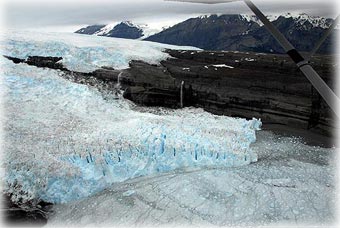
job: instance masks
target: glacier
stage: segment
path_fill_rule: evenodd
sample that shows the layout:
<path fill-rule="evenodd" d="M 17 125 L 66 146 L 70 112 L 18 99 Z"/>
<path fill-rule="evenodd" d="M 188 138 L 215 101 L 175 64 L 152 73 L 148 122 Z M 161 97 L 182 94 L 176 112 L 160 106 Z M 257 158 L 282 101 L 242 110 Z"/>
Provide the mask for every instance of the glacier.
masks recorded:
<path fill-rule="evenodd" d="M 166 173 L 139 177 L 116 184 L 102 192 L 87 198 L 64 204 L 58 204 L 53 208 L 55 213 L 49 218 L 48 227 L 63 226 L 86 226 L 90 227 L 129 226 L 166 226 L 211 227 L 215 226 L 234 227 L 244 226 L 249 227 L 331 227 L 336 217 L 335 209 L 336 205 L 336 174 L 337 160 L 332 158 L 333 150 L 328 148 L 313 147 L 294 137 L 282 137 L 265 130 L 257 131 L 257 141 L 252 144 L 252 148 L 259 158 L 258 162 L 244 166 L 229 168 L 197 167 L 171 171 Z"/>
<path fill-rule="evenodd" d="M 40 200 L 54 203 L 53 212 L 49 217 L 47 226 L 104 226 L 121 225 L 125 226 L 186 225 L 190 226 L 291 225 L 311 224 L 330 225 L 336 217 L 334 213 L 336 197 L 335 174 L 337 165 L 334 148 L 323 148 L 306 145 L 302 140 L 291 137 L 283 137 L 266 130 L 259 131 L 262 121 L 212 115 L 200 109 L 188 108 L 175 110 L 137 106 L 130 101 L 106 94 L 96 87 L 72 83 L 62 71 L 34 67 L 23 64 L 15 64 L 0 56 L 1 75 L 0 80 L 1 134 L 3 157 L 1 161 L 1 178 L 3 190 L 11 195 L 13 201 L 19 204 L 28 202 L 30 206 Z M 63 64 L 73 70 L 86 72 L 106 66 L 122 69 L 127 68 L 131 59 L 143 60 L 157 64 L 168 55 L 161 52 L 165 48 L 186 48 L 138 41 L 72 34 L 44 33 L 19 31 L 5 33 L 5 39 L 0 41 L 1 54 L 22 58 L 32 55 L 55 56 L 63 57 Z"/>
<path fill-rule="evenodd" d="M 29 56 L 44 56 L 63 57 L 62 63 L 69 70 L 88 73 L 102 67 L 112 67 L 116 69 L 125 69 L 129 67 L 129 61 L 134 60 L 142 60 L 151 64 L 158 64 L 160 61 L 170 57 L 167 53 L 161 51 L 165 49 L 188 50 L 201 50 L 194 47 L 169 45 L 146 41 L 124 39 L 96 36 L 97 37 L 79 34 L 50 32 L 40 32 L 8 30 L 4 32 L 3 37 L 6 39 L 0 40 L 0 49 L 3 55 L 25 59 Z"/>
<path fill-rule="evenodd" d="M 3 100 L 4 112 L 4 143 L 5 191 L 11 194 L 14 202 L 23 202 L 38 200 L 55 203 L 64 203 L 86 197 L 99 192 L 114 184 L 136 177 L 150 175 L 188 167 L 232 167 L 246 165 L 258 159 L 249 146 L 256 140 L 255 131 L 260 129 L 261 122 L 255 119 L 251 120 L 212 115 L 200 109 L 186 108 L 178 110 L 161 109 L 140 112 L 133 103 L 123 99 L 110 99 L 109 95 L 105 96 L 95 88 L 73 83 L 63 78 L 63 72 L 49 69 L 43 69 L 23 64 L 15 64 L 2 57 L 2 80 L 0 89 L 4 92 Z"/>

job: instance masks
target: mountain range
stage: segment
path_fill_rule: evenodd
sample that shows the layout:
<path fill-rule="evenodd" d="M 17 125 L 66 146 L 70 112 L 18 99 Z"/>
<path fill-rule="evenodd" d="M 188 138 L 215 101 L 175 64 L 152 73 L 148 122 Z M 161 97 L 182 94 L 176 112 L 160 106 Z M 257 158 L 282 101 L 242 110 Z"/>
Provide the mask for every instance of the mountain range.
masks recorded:
<path fill-rule="evenodd" d="M 146 24 L 136 24 L 129 21 L 105 25 L 91 25 L 80 29 L 75 33 L 112 37 L 131 39 L 138 39 L 176 45 L 194 46 L 207 50 L 247 51 L 273 53 L 283 53 L 284 51 L 273 37 L 269 33 L 255 16 L 251 15 L 231 14 L 233 15 L 205 15 L 195 18 L 191 18 L 167 28 L 159 29 L 152 29 Z M 286 14 L 275 16 L 267 16 L 272 23 L 279 29 L 298 50 L 303 51 L 310 51 L 328 27 L 333 23 L 334 19 L 312 16 L 305 14 Z M 333 52 L 332 49 L 336 37 L 333 33 L 320 48 L 319 53 L 325 54 Z"/>

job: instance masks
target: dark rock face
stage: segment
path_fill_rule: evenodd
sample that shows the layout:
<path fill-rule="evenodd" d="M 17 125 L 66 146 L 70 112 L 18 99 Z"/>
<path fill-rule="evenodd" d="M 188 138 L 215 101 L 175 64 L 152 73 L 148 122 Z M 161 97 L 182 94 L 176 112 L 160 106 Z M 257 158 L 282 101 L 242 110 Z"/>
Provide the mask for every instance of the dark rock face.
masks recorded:
<path fill-rule="evenodd" d="M 26 59 L 27 60 L 18 58 L 7 56 L 3 56 L 17 64 L 20 63 L 26 63 L 26 64 L 35 66 L 40 67 L 45 67 L 53 69 L 59 69 L 64 71 L 68 71 L 68 69 L 64 68 L 62 64 L 58 61 L 60 61 L 63 59 L 60 57 L 50 57 L 34 56 L 30 56 Z"/>
<path fill-rule="evenodd" d="M 172 76 L 167 70 L 164 66 L 150 65 L 144 62 L 140 61 L 132 61 L 130 64 L 130 68 L 124 71 L 122 83 L 128 86 L 124 93 L 124 97 L 133 101 L 139 104 L 150 106 L 162 106 L 174 108 L 178 107 L 180 97 L 179 90 L 181 82 L 172 77 Z"/>
<path fill-rule="evenodd" d="M 62 59 L 61 57 L 47 57 L 33 56 L 29 56 L 25 62 L 26 63 L 29 65 L 33 65 L 39 67 L 45 67 L 53 69 L 67 70 L 67 69 L 63 67 L 63 66 L 59 61 L 63 60 Z"/>
<path fill-rule="evenodd" d="M 121 87 L 125 90 L 124 97 L 142 105 L 151 106 L 159 106 L 175 108 L 180 108 L 180 97 L 181 83 L 184 82 L 183 91 L 183 100 L 184 106 L 200 107 L 214 114 L 248 118 L 260 118 L 264 124 L 278 124 L 303 129 L 308 129 L 322 134 L 332 136 L 333 129 L 336 125 L 330 109 L 317 92 L 289 58 L 284 55 L 245 53 L 194 51 L 184 51 L 166 50 L 173 58 L 162 61 L 160 65 L 153 65 L 140 61 L 130 61 L 130 68 L 123 70 L 120 79 Z M 103 68 L 90 73 L 72 72 L 73 81 L 93 85 L 106 85 L 106 89 L 113 90 L 120 72 L 111 68 Z M 312 66 L 333 90 L 335 83 L 333 75 L 335 64 L 334 59 L 330 56 L 319 56 L 312 59 Z M 57 59 L 45 57 L 31 57 L 26 62 L 30 64 L 62 70 L 69 74 L 69 71 L 59 65 Z M 50 64 L 55 60 L 55 66 Z"/>
<path fill-rule="evenodd" d="M 133 26 L 127 22 L 122 22 L 114 27 L 113 29 L 106 34 L 105 35 L 105 36 L 110 37 L 122 38 L 131 39 L 137 39 L 143 36 L 143 30 L 134 26 Z"/>
<path fill-rule="evenodd" d="M 213 15 L 208 17 L 192 18 L 185 21 L 150 37 L 146 38 L 146 40 L 169 44 L 184 45 L 188 45 L 197 47 L 208 50 L 220 50 L 225 49 L 226 46 L 231 46 L 235 37 L 238 37 L 250 30 L 253 30 L 260 27 L 257 23 L 251 21 L 249 22 L 239 15 L 220 15 L 222 16 Z"/>
<path fill-rule="evenodd" d="M 4 55 L 4 57 L 10 60 L 16 64 L 25 62 L 25 60 L 23 59 L 18 58 L 14 57 L 12 57 Z"/>
<path fill-rule="evenodd" d="M 106 26 L 104 25 L 90 25 L 92 26 L 88 26 L 84 28 L 82 28 L 76 31 L 75 33 L 83 34 L 92 35 L 94 34 L 104 27 Z"/>

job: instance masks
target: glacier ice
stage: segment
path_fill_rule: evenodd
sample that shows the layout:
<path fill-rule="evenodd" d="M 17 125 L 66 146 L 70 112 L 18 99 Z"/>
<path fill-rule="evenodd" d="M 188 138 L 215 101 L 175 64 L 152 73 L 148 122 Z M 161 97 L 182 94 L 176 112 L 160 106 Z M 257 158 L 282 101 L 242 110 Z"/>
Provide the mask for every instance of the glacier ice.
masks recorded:
<path fill-rule="evenodd" d="M 331 226 L 336 220 L 336 178 L 337 159 L 333 159 L 337 152 L 335 148 L 324 148 L 307 145 L 302 139 L 278 135 L 268 131 L 259 131 L 255 142 L 251 147 L 258 156 L 259 161 L 250 165 L 230 168 L 199 167 L 176 170 L 162 174 L 139 177 L 116 184 L 98 194 L 73 202 L 53 206 L 54 214 L 49 218 L 48 227 L 63 226 L 94 226 L 98 227 L 121 226 L 204 226 L 226 226 L 230 227 L 245 226 L 253 227 L 264 226 L 274 227 Z"/>
<path fill-rule="evenodd" d="M 114 183 L 123 181 L 131 178 L 191 166 L 220 166 L 227 167 L 244 165 L 256 160 L 256 156 L 250 148 L 250 144 L 255 141 L 255 130 L 259 129 L 261 122 L 255 119 L 251 120 L 212 115 L 200 109 L 188 108 L 177 110 L 162 109 L 156 113 L 135 111 L 133 104 L 125 100 L 104 100 L 98 91 L 90 87 L 69 82 L 59 76 L 62 72 L 46 69 L 41 69 L 23 64 L 15 65 L 7 60 L 2 59 L 5 65 L 1 89 L 6 92 L 4 97 L 5 125 L 5 159 L 7 191 L 13 194 L 14 201 L 40 199 L 55 203 L 65 202 L 91 195 L 104 189 Z"/>
<path fill-rule="evenodd" d="M 0 42 L 0 49 L 3 55 L 26 59 L 29 56 L 44 56 L 63 57 L 62 64 L 70 70 L 81 72 L 90 72 L 103 66 L 112 67 L 116 69 L 123 69 L 128 68 L 130 60 L 142 60 L 152 64 L 157 64 L 161 61 L 171 56 L 161 51 L 165 49 L 174 49 L 201 50 L 193 47 L 168 45 L 146 41 L 132 40 L 117 38 L 112 38 L 97 36 L 96 37 L 87 35 L 68 33 L 39 32 L 23 31 L 7 31 L 4 35 L 5 39 Z"/>
<path fill-rule="evenodd" d="M 266 131 L 258 132 L 257 139 L 252 148 L 258 153 L 259 161 L 251 165 L 231 168 L 191 168 L 172 171 L 165 174 L 141 177 L 115 184 L 105 191 L 87 198 L 65 204 L 57 205 L 53 208 L 55 212 L 48 221 L 49 226 L 95 226 L 99 227 L 118 226 L 200 226 L 212 226 L 235 227 L 241 226 L 252 227 L 264 226 L 275 227 L 281 225 L 280 227 L 323 226 L 329 227 L 336 218 L 335 207 L 336 190 L 335 183 L 337 162 L 331 158 L 334 153 L 331 149 L 312 147 L 287 137 L 281 138 Z M 331 164 L 319 165 L 313 157 L 320 157 L 331 160 Z"/>
<path fill-rule="evenodd" d="M 201 109 L 187 108 L 179 110 L 158 109 L 141 112 L 133 103 L 123 99 L 110 99 L 109 95 L 105 96 L 95 88 L 73 83 L 63 78 L 63 72 L 54 70 L 38 68 L 24 64 L 14 64 L 1 56 L 2 72 L 1 91 L 3 91 L 3 110 L 5 115 L 1 117 L 4 124 L 4 144 L 5 158 L 2 165 L 6 168 L 5 179 L 5 191 L 12 194 L 13 201 L 24 201 L 39 199 L 54 203 L 62 203 L 82 198 L 99 192 L 115 183 L 136 177 L 188 167 L 203 167 L 207 166 L 228 167 L 245 165 L 256 160 L 256 155 L 249 146 L 256 140 L 255 132 L 262 125 L 258 119 L 249 120 L 209 114 Z M 63 35 L 59 37 L 55 34 L 38 34 L 18 32 L 13 34 L 5 42 L 4 54 L 22 58 L 31 55 L 40 55 L 63 56 L 67 67 L 80 71 L 96 68 L 109 62 L 115 67 L 123 68 L 127 66 L 129 59 L 143 59 L 147 61 L 156 61 L 165 57 L 161 50 L 167 46 L 147 42 L 86 36 L 74 34 Z M 88 52 L 92 53 L 89 60 L 86 56 Z"/>

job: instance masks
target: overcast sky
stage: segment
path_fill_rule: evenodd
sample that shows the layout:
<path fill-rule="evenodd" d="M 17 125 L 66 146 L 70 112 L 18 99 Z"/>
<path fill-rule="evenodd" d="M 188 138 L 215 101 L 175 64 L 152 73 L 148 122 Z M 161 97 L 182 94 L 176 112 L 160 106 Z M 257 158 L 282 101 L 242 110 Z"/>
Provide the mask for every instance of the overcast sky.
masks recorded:
<path fill-rule="evenodd" d="M 213 5 L 172 2 L 160 0 L 55 0 L 51 1 L 45 0 L 5 0 L 3 4 L 4 18 L 4 22 L 7 27 L 14 28 L 26 28 L 30 29 L 58 27 L 61 30 L 68 31 L 72 31 L 80 26 L 94 24 L 105 24 L 119 21 L 128 20 L 135 22 L 142 22 L 152 24 L 171 24 L 185 20 L 185 19 L 203 14 L 220 13 L 232 14 L 233 13 L 251 13 L 242 1 L 230 3 Z M 296 13 L 304 12 L 309 14 L 334 18 L 336 14 L 335 9 L 336 0 L 293 0 L 295 1 L 287 0 L 282 1 L 278 0 L 252 0 L 265 14 L 270 15 L 288 12 Z"/>

